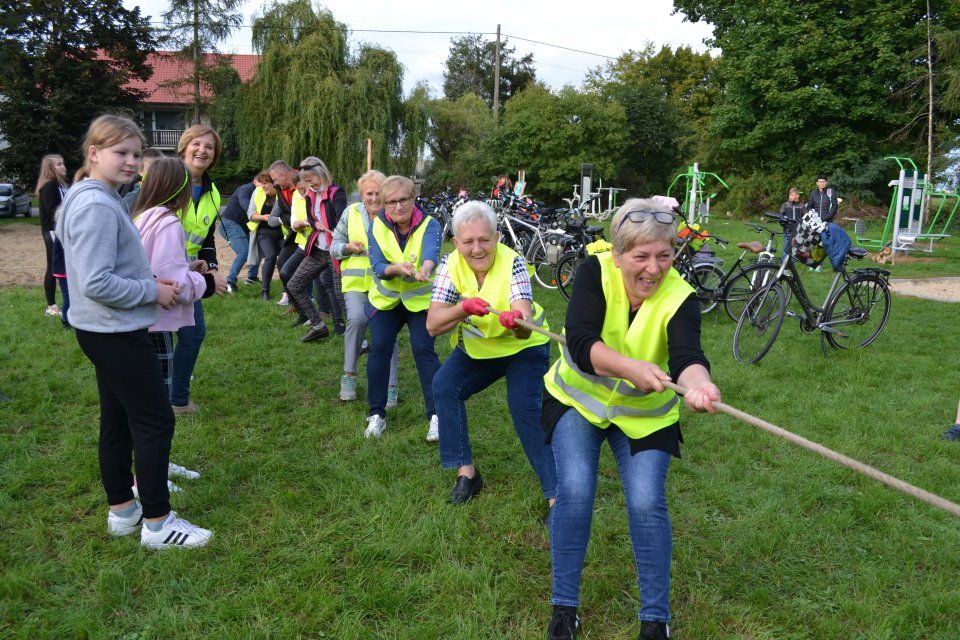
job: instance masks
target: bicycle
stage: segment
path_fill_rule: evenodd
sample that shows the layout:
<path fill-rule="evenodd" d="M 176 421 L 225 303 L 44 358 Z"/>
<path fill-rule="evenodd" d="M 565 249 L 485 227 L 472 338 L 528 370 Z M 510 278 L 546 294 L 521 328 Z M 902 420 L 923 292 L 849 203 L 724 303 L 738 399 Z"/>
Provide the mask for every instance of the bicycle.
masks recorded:
<path fill-rule="evenodd" d="M 738 320 L 733 339 L 733 355 L 739 362 L 748 364 L 758 362 L 769 352 L 787 316 L 799 318 L 801 332 L 808 334 L 819 330 L 823 354 L 827 354 L 827 343 L 838 349 L 862 348 L 871 344 L 882 332 L 889 317 L 891 302 L 888 279 L 891 271 L 879 268 L 855 268 L 851 274 L 847 268 L 848 259 L 862 260 L 868 252 L 864 249 L 852 245 L 835 275 L 821 308 L 813 304 L 801 281 L 792 250 L 785 253 L 774 278 L 748 300 Z M 800 313 L 787 309 L 785 288 L 791 290 L 801 309 Z M 765 214 L 778 220 L 785 228 L 793 224 L 778 214 Z"/>

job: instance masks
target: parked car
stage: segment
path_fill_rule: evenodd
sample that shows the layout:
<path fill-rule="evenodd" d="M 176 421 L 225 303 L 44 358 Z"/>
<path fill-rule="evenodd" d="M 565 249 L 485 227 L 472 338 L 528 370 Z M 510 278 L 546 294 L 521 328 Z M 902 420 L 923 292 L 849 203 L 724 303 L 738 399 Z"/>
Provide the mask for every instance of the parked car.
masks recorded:
<path fill-rule="evenodd" d="M 30 196 L 11 184 L 7 183 L 0 183 L 0 217 L 14 217 L 19 214 L 27 217 L 31 217 L 31 207 Z"/>

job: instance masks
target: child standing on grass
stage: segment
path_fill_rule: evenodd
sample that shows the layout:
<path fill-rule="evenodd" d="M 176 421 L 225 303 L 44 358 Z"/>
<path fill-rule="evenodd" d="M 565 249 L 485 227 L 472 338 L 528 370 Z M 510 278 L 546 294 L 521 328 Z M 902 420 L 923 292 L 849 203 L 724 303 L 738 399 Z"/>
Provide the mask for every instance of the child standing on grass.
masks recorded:
<path fill-rule="evenodd" d="M 208 271 L 206 261 L 200 260 L 187 263 L 185 246 L 186 240 L 185 233 L 176 212 L 186 206 L 190 196 L 188 188 L 189 174 L 182 160 L 178 158 L 159 158 L 152 162 L 150 172 L 143 177 L 132 211 L 133 221 L 137 228 L 154 277 L 176 281 L 179 288 L 177 303 L 168 310 L 160 310 L 158 319 L 148 330 L 161 370 L 168 394 L 172 386 L 173 332 L 185 326 L 194 326 L 194 302 L 213 295 L 226 293 L 226 279 L 218 273 Z M 200 477 L 198 473 L 171 463 L 168 468 L 168 474 L 194 479 Z M 168 486 L 173 492 L 180 489 L 168 482 Z"/>
<path fill-rule="evenodd" d="M 154 278 L 136 229 L 116 191 L 119 186 L 130 181 L 139 168 L 144 136 L 133 120 L 105 114 L 92 122 L 83 141 L 84 169 L 88 178 L 69 189 L 55 227 L 64 248 L 66 269 L 72 292 L 68 319 L 75 329 L 78 343 L 95 368 L 100 400 L 99 465 L 109 508 L 106 527 L 110 535 L 128 535 L 141 530 L 141 545 L 156 549 L 179 546 L 196 547 L 207 545 L 213 532 L 194 526 L 171 511 L 167 483 L 168 465 L 175 420 L 147 328 L 158 320 L 158 305 L 167 311 L 175 306 L 180 287 L 175 280 Z M 132 466 L 135 458 L 139 481 L 140 504 L 134 500 Z"/>

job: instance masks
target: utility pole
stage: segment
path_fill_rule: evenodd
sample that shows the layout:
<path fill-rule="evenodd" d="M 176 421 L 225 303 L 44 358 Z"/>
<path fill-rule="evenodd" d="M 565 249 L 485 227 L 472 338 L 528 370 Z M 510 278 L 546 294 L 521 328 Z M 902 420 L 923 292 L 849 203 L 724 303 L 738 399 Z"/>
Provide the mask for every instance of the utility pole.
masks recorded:
<path fill-rule="evenodd" d="M 933 185 L 932 165 L 934 137 L 934 106 L 933 102 L 934 98 L 933 74 L 931 18 L 931 1 L 927 0 L 926 4 L 927 14 L 927 47 L 928 69 L 928 128 L 927 181 L 929 185 Z M 929 193 L 932 189 L 928 187 L 925 192 Z M 929 205 L 929 196 L 926 204 Z"/>
<path fill-rule="evenodd" d="M 499 23 L 497 26 L 495 52 L 495 68 L 494 77 L 493 100 L 493 115 L 496 126 L 498 121 L 499 107 L 499 94 L 500 72 L 500 38 L 501 26 Z"/>

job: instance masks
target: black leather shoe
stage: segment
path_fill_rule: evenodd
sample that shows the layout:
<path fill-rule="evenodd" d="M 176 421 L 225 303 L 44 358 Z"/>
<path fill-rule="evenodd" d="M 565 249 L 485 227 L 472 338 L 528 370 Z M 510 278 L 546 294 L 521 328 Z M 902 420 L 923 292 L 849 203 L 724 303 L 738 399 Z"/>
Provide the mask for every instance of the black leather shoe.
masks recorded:
<path fill-rule="evenodd" d="M 324 324 L 321 328 L 317 329 L 311 328 L 309 332 L 300 338 L 301 342 L 309 342 L 318 339 L 327 337 L 329 334 L 329 330 Z"/>
<path fill-rule="evenodd" d="M 458 476 L 454 487 L 451 493 L 451 502 L 454 504 L 463 504 L 467 502 L 477 494 L 479 493 L 483 486 L 483 480 L 478 470 L 472 479 L 465 476 Z"/>
<path fill-rule="evenodd" d="M 270 293 L 267 291 L 262 291 L 260 297 L 262 301 L 270 301 L 271 299 Z"/>
<path fill-rule="evenodd" d="M 334 332 L 339 336 L 344 336 L 346 328 L 345 323 L 341 320 L 334 320 L 333 323 L 334 328 Z"/>
<path fill-rule="evenodd" d="M 669 628 L 667 623 L 658 621 L 641 621 L 641 628 L 639 640 L 669 640 Z"/>

